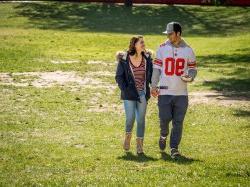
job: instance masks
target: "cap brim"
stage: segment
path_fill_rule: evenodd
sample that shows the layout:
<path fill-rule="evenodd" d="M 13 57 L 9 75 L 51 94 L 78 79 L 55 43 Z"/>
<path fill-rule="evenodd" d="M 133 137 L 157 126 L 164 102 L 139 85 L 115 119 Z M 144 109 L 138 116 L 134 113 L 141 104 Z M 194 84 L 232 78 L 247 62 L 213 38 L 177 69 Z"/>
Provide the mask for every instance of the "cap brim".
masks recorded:
<path fill-rule="evenodd" d="M 171 34 L 173 32 L 165 31 L 164 30 L 163 34 Z"/>

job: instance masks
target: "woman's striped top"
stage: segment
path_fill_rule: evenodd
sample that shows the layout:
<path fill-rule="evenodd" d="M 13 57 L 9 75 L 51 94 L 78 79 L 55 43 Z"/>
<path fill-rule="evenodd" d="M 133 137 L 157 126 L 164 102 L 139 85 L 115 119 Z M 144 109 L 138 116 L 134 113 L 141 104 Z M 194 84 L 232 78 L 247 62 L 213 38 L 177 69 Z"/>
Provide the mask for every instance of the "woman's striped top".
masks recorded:
<path fill-rule="evenodd" d="M 144 90 L 145 74 L 145 64 L 146 66 L 145 60 L 143 57 L 142 60 L 139 66 L 137 67 L 132 64 L 134 63 L 132 63 L 130 58 L 129 57 L 129 62 L 132 68 L 135 81 L 136 87 L 138 91 Z"/>

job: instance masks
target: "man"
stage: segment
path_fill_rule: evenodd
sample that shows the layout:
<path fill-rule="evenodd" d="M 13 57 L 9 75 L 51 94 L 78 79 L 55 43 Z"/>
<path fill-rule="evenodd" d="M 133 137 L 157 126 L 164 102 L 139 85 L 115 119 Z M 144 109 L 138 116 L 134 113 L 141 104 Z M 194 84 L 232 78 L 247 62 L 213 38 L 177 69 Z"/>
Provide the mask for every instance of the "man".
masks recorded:
<path fill-rule="evenodd" d="M 160 46 L 157 51 L 153 66 L 152 85 L 151 83 L 152 89 L 151 93 L 154 97 L 158 97 L 158 103 L 160 123 L 160 130 L 159 147 L 163 152 L 166 147 L 166 138 L 169 133 L 169 124 L 172 120 L 172 127 L 170 137 L 170 151 L 171 157 L 175 159 L 181 156 L 178 150 L 179 145 L 181 140 L 183 127 L 183 121 L 187 110 L 188 104 L 188 100 L 187 83 L 193 81 L 196 76 L 197 72 L 196 67 L 196 62 L 194 53 L 191 47 L 187 45 L 185 41 L 181 38 L 182 30 L 181 25 L 177 22 L 172 22 L 167 24 L 166 30 L 163 34 L 167 34 L 168 40 L 161 45 Z"/>

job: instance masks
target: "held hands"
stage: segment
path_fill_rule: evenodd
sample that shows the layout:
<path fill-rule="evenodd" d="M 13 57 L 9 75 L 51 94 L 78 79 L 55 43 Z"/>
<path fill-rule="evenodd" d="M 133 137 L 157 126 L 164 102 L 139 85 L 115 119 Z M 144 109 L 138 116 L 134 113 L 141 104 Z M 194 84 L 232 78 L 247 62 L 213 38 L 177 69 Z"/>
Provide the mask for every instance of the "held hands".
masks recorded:
<path fill-rule="evenodd" d="M 182 81 L 187 82 L 192 82 L 194 80 L 193 77 L 192 77 L 188 75 L 182 75 L 181 77 Z M 154 97 L 158 97 L 159 95 L 159 89 L 156 87 L 152 87 L 151 90 L 151 95 Z"/>
<path fill-rule="evenodd" d="M 159 90 L 156 88 L 152 88 L 151 91 L 151 95 L 154 97 L 158 97 L 159 93 Z"/>

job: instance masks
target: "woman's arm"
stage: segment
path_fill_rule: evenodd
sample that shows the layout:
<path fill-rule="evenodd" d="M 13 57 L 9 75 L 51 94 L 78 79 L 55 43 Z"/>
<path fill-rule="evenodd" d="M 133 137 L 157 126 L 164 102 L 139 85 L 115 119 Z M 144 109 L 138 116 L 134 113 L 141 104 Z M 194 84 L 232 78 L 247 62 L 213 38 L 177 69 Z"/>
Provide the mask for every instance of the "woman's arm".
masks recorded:
<path fill-rule="evenodd" d="M 126 88 L 125 77 L 125 72 L 123 67 L 121 63 L 123 62 L 118 61 L 118 63 L 116 73 L 115 79 L 120 89 L 120 90 L 124 90 Z"/>
<path fill-rule="evenodd" d="M 152 84 L 152 80 L 151 82 L 153 71 L 153 63 L 152 54 L 150 54 L 149 59 L 149 68 L 150 78 L 149 83 Z"/>
<path fill-rule="evenodd" d="M 149 76 L 149 82 L 151 85 L 151 80 L 153 72 L 153 61 L 152 57 L 153 53 L 151 50 L 146 50 L 144 54 L 146 58 L 148 64 L 149 72 L 148 70 Z"/>

